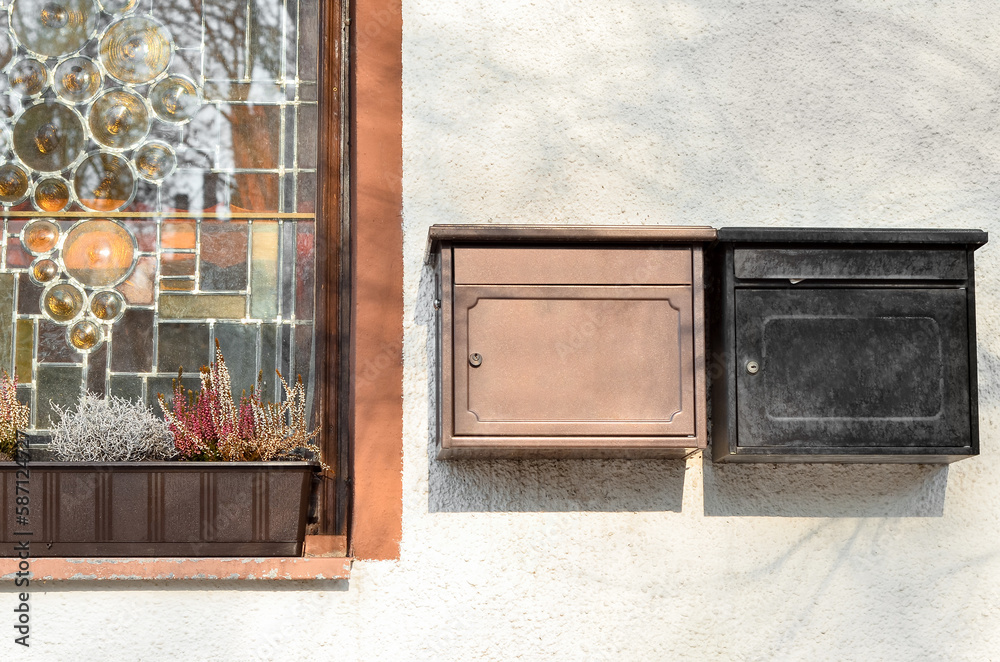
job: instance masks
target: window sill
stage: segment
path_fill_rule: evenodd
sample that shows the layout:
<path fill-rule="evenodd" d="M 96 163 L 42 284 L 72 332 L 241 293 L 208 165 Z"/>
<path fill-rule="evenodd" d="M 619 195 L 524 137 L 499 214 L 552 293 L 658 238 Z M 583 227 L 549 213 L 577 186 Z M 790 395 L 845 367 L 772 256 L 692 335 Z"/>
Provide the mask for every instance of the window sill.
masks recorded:
<path fill-rule="evenodd" d="M 79 581 L 172 580 L 348 580 L 353 559 L 349 557 L 267 557 L 263 558 L 33 558 L 30 562 L 31 581 Z M 19 558 L 0 559 L 0 579 L 13 581 L 18 571 Z"/>

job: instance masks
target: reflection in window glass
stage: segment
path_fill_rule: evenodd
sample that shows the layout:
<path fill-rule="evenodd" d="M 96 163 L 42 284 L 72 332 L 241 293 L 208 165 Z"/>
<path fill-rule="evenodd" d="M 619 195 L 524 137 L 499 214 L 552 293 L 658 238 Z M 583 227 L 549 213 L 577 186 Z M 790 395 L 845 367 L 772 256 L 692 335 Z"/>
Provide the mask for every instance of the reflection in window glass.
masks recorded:
<path fill-rule="evenodd" d="M 218 340 L 232 372 L 235 391 L 249 390 L 262 373 L 266 398 L 281 398 L 276 370 L 291 378 L 300 373 L 312 395 L 314 347 L 317 48 L 318 5 L 314 0 L 151 0 L 0 0 L 0 177 L 4 228 L 0 266 L 0 366 L 17 373 L 20 397 L 32 405 L 32 429 L 41 435 L 51 426 L 52 405 L 72 406 L 82 389 L 156 403 L 157 392 L 168 394 L 179 367 L 192 387 Z"/>

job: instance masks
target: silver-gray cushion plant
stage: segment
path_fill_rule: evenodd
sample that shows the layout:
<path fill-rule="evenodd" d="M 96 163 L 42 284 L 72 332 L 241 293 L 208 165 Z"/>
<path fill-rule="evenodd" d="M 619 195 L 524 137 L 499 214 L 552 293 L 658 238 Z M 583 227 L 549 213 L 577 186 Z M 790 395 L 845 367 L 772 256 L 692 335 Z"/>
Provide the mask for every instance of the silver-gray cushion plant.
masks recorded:
<path fill-rule="evenodd" d="M 53 430 L 50 449 L 59 461 L 130 462 L 170 459 L 176 453 L 172 436 L 165 422 L 154 415 L 151 409 L 138 402 L 112 396 L 103 398 L 85 392 L 74 407 L 65 409 L 53 403 L 52 407 L 59 420 Z"/>

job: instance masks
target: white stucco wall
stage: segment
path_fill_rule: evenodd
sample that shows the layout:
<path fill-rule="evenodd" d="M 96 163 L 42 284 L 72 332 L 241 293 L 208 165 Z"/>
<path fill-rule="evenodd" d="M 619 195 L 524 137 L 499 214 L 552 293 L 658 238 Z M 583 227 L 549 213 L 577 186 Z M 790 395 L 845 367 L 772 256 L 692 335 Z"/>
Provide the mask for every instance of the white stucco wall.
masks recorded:
<path fill-rule="evenodd" d="M 334 584 L 167 584 L 34 587 L 32 647 L 27 653 L 0 636 L 0 660 L 202 659 L 429 660 L 585 659 L 642 660 L 987 660 L 1000 658 L 1000 332 L 997 243 L 977 252 L 981 456 L 949 466 L 713 466 L 709 460 L 440 463 L 433 459 L 429 429 L 430 279 L 421 262 L 427 227 L 434 223 L 619 223 L 984 228 L 1000 243 L 1000 179 L 998 2 L 912 0 L 721 0 L 584 2 L 573 0 L 404 0 L 404 204 L 405 246 L 404 523 L 400 562 L 356 562 L 350 581 Z"/>

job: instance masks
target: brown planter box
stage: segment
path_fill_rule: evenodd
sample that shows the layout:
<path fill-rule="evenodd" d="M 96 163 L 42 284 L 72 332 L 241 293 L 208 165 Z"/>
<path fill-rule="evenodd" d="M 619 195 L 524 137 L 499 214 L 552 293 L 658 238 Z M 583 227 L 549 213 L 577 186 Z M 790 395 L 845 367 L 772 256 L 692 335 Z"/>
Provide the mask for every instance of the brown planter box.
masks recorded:
<path fill-rule="evenodd" d="M 34 462 L 29 464 L 29 514 L 27 524 L 17 522 L 16 481 L 25 477 L 13 463 L 0 463 L 0 556 L 16 556 L 14 543 L 29 539 L 31 557 L 158 556 L 301 556 L 314 464 L 307 462 L 256 462 L 238 463 L 188 462 L 94 463 L 72 462 Z M 29 530 L 30 536 L 14 534 Z"/>

